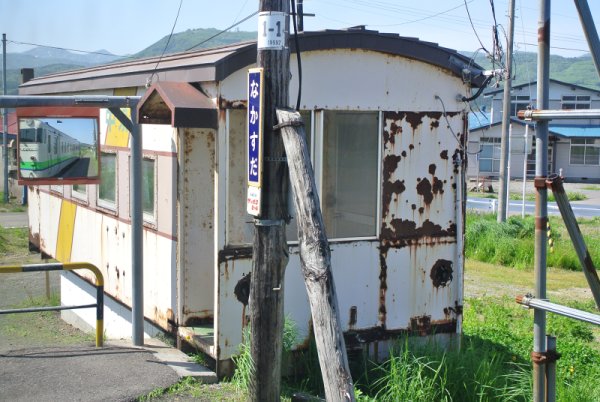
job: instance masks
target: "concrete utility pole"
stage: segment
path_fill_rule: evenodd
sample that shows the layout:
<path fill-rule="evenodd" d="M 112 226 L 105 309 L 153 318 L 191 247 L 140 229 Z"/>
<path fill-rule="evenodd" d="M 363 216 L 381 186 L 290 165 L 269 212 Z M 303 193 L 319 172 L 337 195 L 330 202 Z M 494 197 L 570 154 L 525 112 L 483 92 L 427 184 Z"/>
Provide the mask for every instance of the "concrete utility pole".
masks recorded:
<path fill-rule="evenodd" d="M 284 299 L 284 274 L 288 259 L 288 252 L 285 233 L 285 224 L 289 214 L 287 209 L 288 173 L 283 144 L 281 137 L 273 128 L 277 123 L 276 107 L 287 107 L 289 100 L 289 52 L 288 43 L 289 21 L 289 0 L 260 0 L 259 9 L 259 29 L 257 66 L 264 69 L 264 97 L 263 156 L 264 166 L 262 180 L 262 208 L 254 227 L 253 259 L 249 300 L 251 339 L 251 355 L 254 362 L 254 368 L 250 388 L 250 400 L 258 402 L 280 401 L 281 386 L 281 361 L 284 315 L 283 311 Z"/>
<path fill-rule="evenodd" d="M 507 46 L 505 76 L 503 98 L 502 132 L 501 141 L 500 180 L 500 185 L 498 198 L 499 204 L 497 218 L 497 222 L 504 222 L 507 218 L 507 210 L 509 186 L 508 185 L 510 178 L 508 174 L 509 170 L 508 166 L 510 149 L 509 147 L 511 99 L 512 66 L 513 50 L 514 26 L 514 18 L 515 0 L 510 0 L 509 7 L 509 23 L 508 42 Z"/>
<path fill-rule="evenodd" d="M 3 126 L 2 150 L 3 164 L 3 189 L 4 195 L 3 199 L 4 203 L 8 203 L 9 199 L 8 172 L 8 163 L 7 140 L 8 125 L 7 118 L 7 112 L 6 108 L 2 108 Z M 7 94 L 6 64 L 6 34 L 3 33 L 2 37 L 3 49 L 3 95 Z"/>

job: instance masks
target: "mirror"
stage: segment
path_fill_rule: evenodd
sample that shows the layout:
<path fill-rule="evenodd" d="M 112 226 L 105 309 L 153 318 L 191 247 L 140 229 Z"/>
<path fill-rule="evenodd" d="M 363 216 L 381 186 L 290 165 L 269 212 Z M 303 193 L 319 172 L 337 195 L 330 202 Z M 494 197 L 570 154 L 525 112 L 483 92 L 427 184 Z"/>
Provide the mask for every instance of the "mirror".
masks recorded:
<path fill-rule="evenodd" d="M 39 114 L 35 117 L 31 111 L 26 109 L 17 111 L 18 119 L 18 145 L 17 149 L 19 184 L 90 184 L 99 182 L 99 136 L 98 115 L 92 116 L 84 116 L 81 110 L 70 115 L 62 115 L 51 116 Z M 83 116 L 72 116 L 79 113 Z"/>

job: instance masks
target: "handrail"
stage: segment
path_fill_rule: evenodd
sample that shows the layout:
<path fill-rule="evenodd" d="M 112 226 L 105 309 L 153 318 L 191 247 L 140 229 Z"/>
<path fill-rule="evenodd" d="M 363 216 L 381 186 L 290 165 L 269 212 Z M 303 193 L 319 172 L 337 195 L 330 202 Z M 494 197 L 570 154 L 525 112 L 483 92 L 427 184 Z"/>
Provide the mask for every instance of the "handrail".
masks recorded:
<path fill-rule="evenodd" d="M 26 272 L 49 271 L 57 271 L 62 270 L 69 271 L 79 269 L 87 269 L 94 273 L 96 279 L 95 283 L 96 291 L 96 303 L 94 304 L 67 306 L 55 306 L 31 308 L 0 310 L 0 314 L 21 313 L 43 311 L 58 311 L 63 310 L 96 307 L 96 347 L 103 347 L 103 334 L 104 330 L 103 326 L 104 294 L 104 280 L 101 272 L 95 265 L 85 262 L 73 262 L 71 263 L 56 263 L 34 264 L 0 266 L 0 273 L 13 273 Z"/>

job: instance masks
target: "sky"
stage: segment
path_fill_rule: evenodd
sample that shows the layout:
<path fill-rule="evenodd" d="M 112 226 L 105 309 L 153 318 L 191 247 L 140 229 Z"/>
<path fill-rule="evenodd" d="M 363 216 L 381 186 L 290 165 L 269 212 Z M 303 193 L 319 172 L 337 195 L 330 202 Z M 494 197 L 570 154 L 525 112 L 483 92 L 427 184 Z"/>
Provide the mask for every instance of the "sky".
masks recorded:
<path fill-rule="evenodd" d="M 18 43 L 32 43 L 88 51 L 106 50 L 117 55 L 126 55 L 140 51 L 170 33 L 176 18 L 180 0 L 0 0 L 0 33 L 7 34 L 7 52 L 22 52 L 32 47 Z M 492 4 L 494 8 L 497 23 L 502 25 L 501 30 L 508 31 L 508 0 L 304 0 L 304 13 L 315 13 L 316 17 L 305 17 L 305 30 L 340 29 L 358 25 L 366 25 L 368 29 L 414 37 L 456 50 L 475 51 L 482 46 L 491 50 L 493 42 L 492 27 L 494 23 Z M 182 0 L 181 8 L 174 32 L 198 28 L 210 28 L 225 29 L 258 10 L 258 0 Z M 569 57 L 579 56 L 589 51 L 573 0 L 554 0 L 551 9 L 551 53 Z M 535 52 L 537 48 L 537 32 L 540 1 L 515 0 L 515 50 Z M 600 26 L 600 1 L 590 0 L 589 4 L 596 26 Z M 257 31 L 257 17 L 255 16 L 233 29 Z M 466 10 L 467 6 L 473 23 L 472 27 Z"/>

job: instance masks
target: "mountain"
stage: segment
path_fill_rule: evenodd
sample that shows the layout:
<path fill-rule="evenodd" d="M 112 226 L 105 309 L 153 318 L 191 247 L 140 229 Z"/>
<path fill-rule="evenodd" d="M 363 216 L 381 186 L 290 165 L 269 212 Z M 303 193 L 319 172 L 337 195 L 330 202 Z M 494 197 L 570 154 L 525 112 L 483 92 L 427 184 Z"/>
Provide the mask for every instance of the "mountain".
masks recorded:
<path fill-rule="evenodd" d="M 554 55 L 550 55 L 550 78 L 570 83 L 592 88 L 600 88 L 600 79 L 597 72 L 590 54 L 571 58 Z M 514 63 L 513 73 L 514 77 L 513 82 L 516 85 L 537 80 L 537 53 L 529 52 L 515 52 L 513 57 Z M 474 61 L 486 69 L 491 69 L 492 65 L 489 59 L 481 51 L 474 57 Z M 473 57 L 473 52 L 465 52 L 459 52 L 469 57 Z"/>
<path fill-rule="evenodd" d="M 228 32 L 223 33 L 214 37 L 222 31 L 213 28 L 201 29 L 190 29 L 173 35 L 169 41 L 167 35 L 152 45 L 135 54 L 133 57 L 140 58 L 144 57 L 159 56 L 163 53 L 168 54 L 187 51 L 192 49 L 196 50 L 204 48 L 222 46 L 230 44 L 253 40 L 257 39 L 257 32 L 240 31 Z M 164 49 L 168 40 L 168 45 L 165 51 Z"/>

